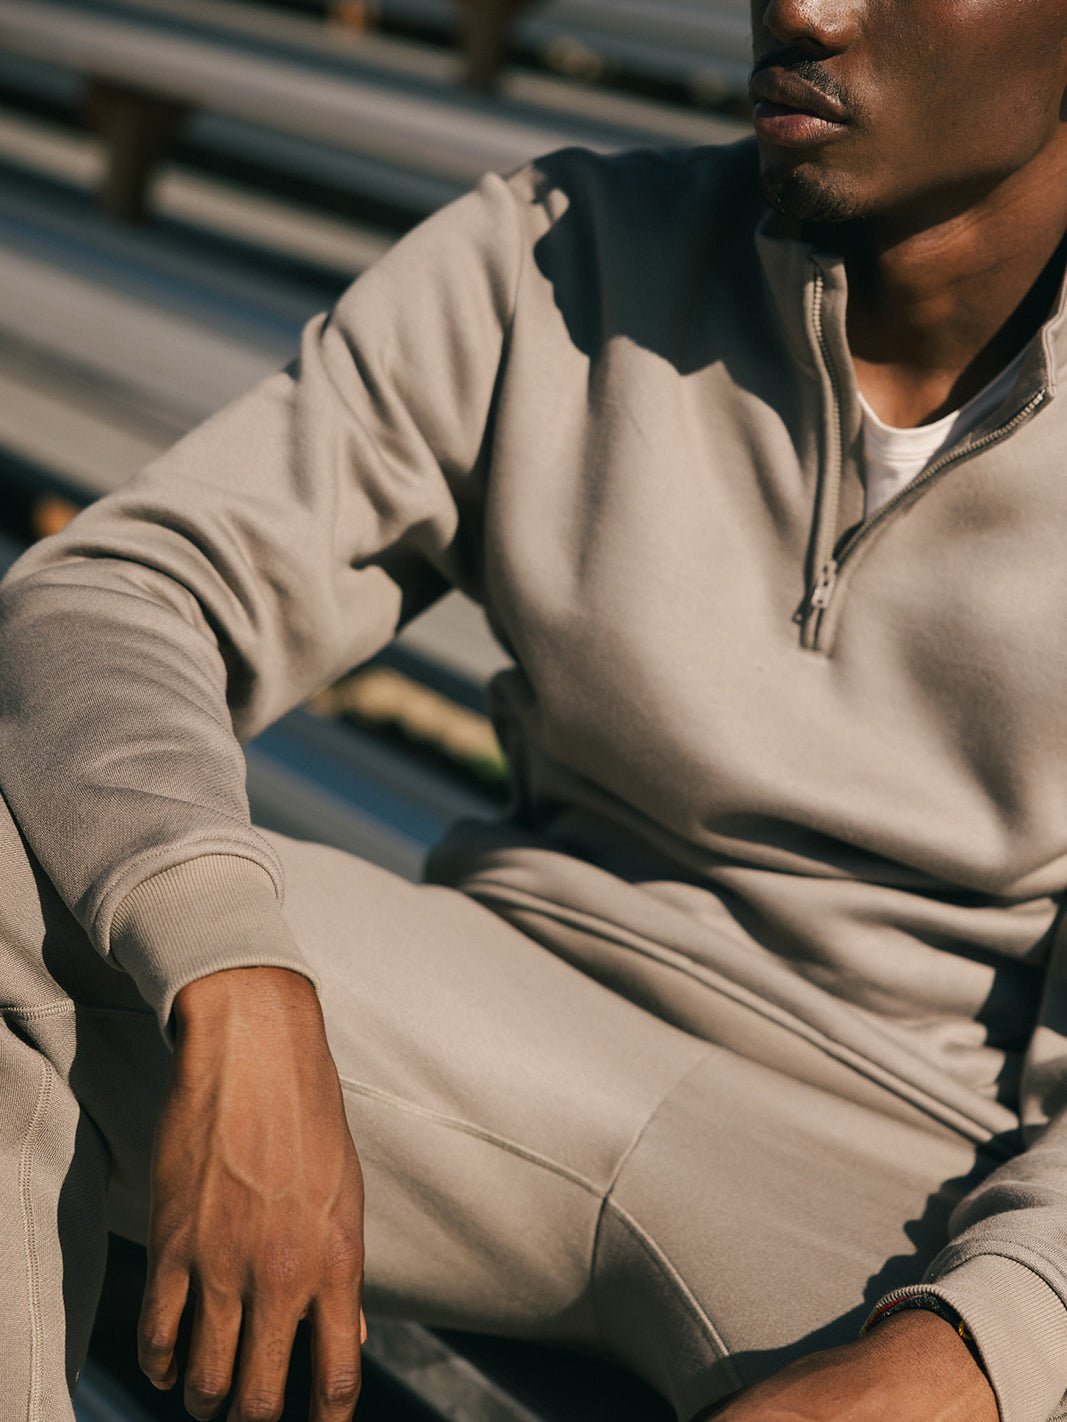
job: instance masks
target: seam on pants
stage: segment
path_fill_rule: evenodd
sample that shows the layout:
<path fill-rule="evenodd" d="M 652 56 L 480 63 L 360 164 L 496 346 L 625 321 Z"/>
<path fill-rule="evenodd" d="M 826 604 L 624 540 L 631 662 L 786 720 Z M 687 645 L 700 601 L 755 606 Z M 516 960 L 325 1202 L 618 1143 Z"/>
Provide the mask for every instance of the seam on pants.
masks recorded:
<path fill-rule="evenodd" d="M 603 1196 L 601 1189 L 579 1172 L 498 1133 L 442 1111 L 420 1105 L 386 1091 L 340 1076 L 342 1087 L 362 1096 L 388 1104 L 408 1113 L 450 1128 L 497 1147 L 563 1178 L 599 1199 Z"/>
<path fill-rule="evenodd" d="M 712 1053 L 709 1046 L 700 1055 L 663 1094 L 641 1124 L 619 1160 L 601 1200 L 593 1237 L 590 1260 L 590 1279 L 594 1281 L 593 1299 L 595 1320 L 602 1339 L 604 1334 L 599 1315 L 599 1296 L 595 1285 L 596 1271 L 596 1262 L 605 1212 L 625 1166 L 640 1143 L 663 1104 Z"/>
<path fill-rule="evenodd" d="M 694 1072 L 704 1065 L 715 1049 L 708 1044 L 695 1061 L 691 1062 L 672 1085 L 665 1090 L 640 1126 L 618 1162 L 607 1187 L 602 1204 L 602 1211 L 617 1184 L 625 1166 L 640 1143 L 665 1102 L 683 1085 Z"/>
<path fill-rule="evenodd" d="M 594 1313 L 600 1335 L 604 1340 L 604 1330 L 600 1320 L 599 1293 L 596 1283 L 596 1260 L 599 1249 L 604 1219 L 609 1208 L 664 1274 L 671 1280 L 692 1316 L 725 1360 L 729 1361 L 729 1350 L 681 1274 L 638 1222 L 612 1198 L 624 1168 L 644 1137 L 663 1105 L 712 1055 L 713 1048 L 709 1046 L 681 1075 L 663 1095 L 644 1121 L 620 1159 L 602 1199 L 594 1234 L 590 1275 L 594 1285 L 593 1294 Z M 741 1379 L 731 1361 L 730 1370 L 740 1387 Z"/>
<path fill-rule="evenodd" d="M 605 1208 L 610 1207 L 616 1217 L 665 1276 L 669 1278 L 693 1319 L 701 1330 L 711 1342 L 728 1368 L 737 1388 L 741 1387 L 743 1382 L 731 1358 L 726 1344 L 683 1277 L 644 1228 L 624 1209 L 613 1200 L 605 1198 Z"/>
<path fill-rule="evenodd" d="M 48 1063 L 42 1062 L 40 1068 L 40 1082 L 33 1114 L 23 1143 L 19 1167 L 19 1192 L 24 1234 L 30 1327 L 29 1390 L 26 1417 L 28 1422 L 40 1422 L 43 1393 L 42 1367 L 43 1363 L 42 1313 L 40 1294 L 40 1271 L 37 1250 L 37 1235 L 32 1188 L 33 1156 L 39 1132 L 51 1094 L 52 1074 Z"/>

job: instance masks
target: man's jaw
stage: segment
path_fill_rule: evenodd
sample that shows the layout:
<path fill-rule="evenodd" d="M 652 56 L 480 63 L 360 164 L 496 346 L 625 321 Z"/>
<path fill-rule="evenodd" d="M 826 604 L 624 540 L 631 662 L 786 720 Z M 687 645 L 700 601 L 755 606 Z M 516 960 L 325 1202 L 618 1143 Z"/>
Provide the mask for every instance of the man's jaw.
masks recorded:
<path fill-rule="evenodd" d="M 863 127 L 859 109 L 838 79 L 828 71 L 826 63 L 795 47 L 780 47 L 757 58 L 750 78 L 749 91 L 754 104 L 753 123 L 760 146 L 762 187 L 767 200 L 781 213 L 805 222 L 842 222 L 861 216 L 850 182 L 838 170 L 841 160 L 830 152 Z"/>

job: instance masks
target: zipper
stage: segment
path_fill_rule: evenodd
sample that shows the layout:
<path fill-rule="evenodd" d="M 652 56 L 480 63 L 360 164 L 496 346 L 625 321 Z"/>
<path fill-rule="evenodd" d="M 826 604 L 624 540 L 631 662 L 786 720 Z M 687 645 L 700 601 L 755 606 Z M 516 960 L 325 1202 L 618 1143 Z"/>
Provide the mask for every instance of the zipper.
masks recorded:
<path fill-rule="evenodd" d="M 838 568 L 838 563 L 836 559 L 830 558 L 819 571 L 808 598 L 808 607 L 819 612 L 825 611 L 829 607 L 836 584 Z"/>
<path fill-rule="evenodd" d="M 966 442 L 940 456 L 910 482 L 883 504 L 870 519 L 859 526 L 840 550 L 838 562 L 842 561 L 886 519 L 891 515 L 895 508 L 915 491 L 931 483 L 946 469 L 972 455 L 999 442 L 1028 420 L 1045 401 L 1047 392 L 1043 390 L 1035 395 L 1005 423 L 975 440 Z"/>
<path fill-rule="evenodd" d="M 830 603 L 836 584 L 838 565 L 832 554 L 835 528 L 840 495 L 844 440 L 841 425 L 841 402 L 838 378 L 825 333 L 823 318 L 825 276 L 819 264 L 813 263 L 815 267 L 812 308 L 812 318 L 819 348 L 830 385 L 832 402 L 831 445 L 826 463 L 817 516 L 819 524 L 817 536 L 815 579 L 798 612 L 797 620 L 801 623 L 803 645 L 814 648 L 817 636 L 817 623 Z"/>
<path fill-rule="evenodd" d="M 824 650 L 821 633 L 838 584 L 840 571 L 846 560 L 886 522 L 900 505 L 941 476 L 949 467 L 1001 441 L 1030 419 L 1046 400 L 1048 392 L 1045 388 L 1036 394 L 1004 424 L 976 439 L 970 440 L 942 454 L 881 506 L 872 517 L 864 521 L 837 551 L 824 536 L 820 541 L 818 570 L 796 618 L 802 624 L 802 645 L 811 650 Z M 822 323 L 823 273 L 817 267 L 813 303 L 813 318 L 820 350 L 829 376 L 836 418 L 837 444 L 827 494 L 827 507 L 836 513 L 840 490 L 842 449 L 839 389 Z"/>

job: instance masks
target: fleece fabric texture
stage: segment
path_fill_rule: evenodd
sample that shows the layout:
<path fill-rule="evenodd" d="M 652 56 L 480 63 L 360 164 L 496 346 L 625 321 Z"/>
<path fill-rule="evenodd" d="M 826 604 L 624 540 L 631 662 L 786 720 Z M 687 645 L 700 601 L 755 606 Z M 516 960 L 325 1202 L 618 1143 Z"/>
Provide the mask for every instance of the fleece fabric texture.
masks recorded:
<path fill-rule="evenodd" d="M 571 149 L 480 187 L 421 225 L 306 328 L 298 358 L 15 563 L 0 589 L 0 784 L 25 837 L 98 950 L 128 971 L 165 1026 L 175 991 L 201 974 L 252 961 L 308 970 L 284 919 L 280 862 L 249 820 L 241 742 L 378 649 L 450 584 L 478 598 L 515 664 L 493 683 L 494 718 L 514 771 L 513 803 L 501 822 L 461 824 L 431 856 L 428 872 L 590 963 L 604 943 L 628 945 L 664 1015 L 684 1023 L 687 979 L 712 983 L 736 1012 L 738 1050 L 757 1016 L 1005 1158 L 953 1214 L 950 1243 L 926 1275 L 971 1324 L 1008 1422 L 1045 1422 L 1067 1390 L 1067 944 L 1058 924 L 1067 871 L 1066 661 L 1060 624 L 1067 595 L 1065 417 L 1053 395 L 1066 351 L 1062 297 L 998 409 L 865 522 L 859 459 L 861 412 L 846 336 L 843 262 L 765 211 L 751 142 L 727 148 L 599 156 Z"/>

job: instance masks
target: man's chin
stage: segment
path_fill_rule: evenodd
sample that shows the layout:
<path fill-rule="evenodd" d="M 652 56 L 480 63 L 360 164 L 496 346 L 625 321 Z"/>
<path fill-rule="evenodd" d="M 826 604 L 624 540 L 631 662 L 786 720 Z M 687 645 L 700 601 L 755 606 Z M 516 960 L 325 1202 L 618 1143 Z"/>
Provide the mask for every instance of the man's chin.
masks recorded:
<path fill-rule="evenodd" d="M 826 174 L 814 172 L 807 166 L 785 168 L 767 164 L 761 174 L 761 188 L 768 202 L 784 216 L 803 222 L 822 223 L 848 222 L 862 216 L 862 207 L 840 182 L 836 182 Z"/>

